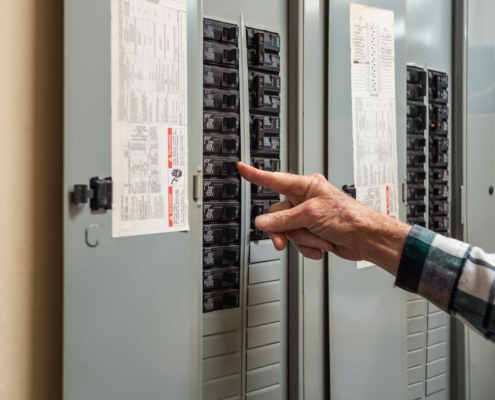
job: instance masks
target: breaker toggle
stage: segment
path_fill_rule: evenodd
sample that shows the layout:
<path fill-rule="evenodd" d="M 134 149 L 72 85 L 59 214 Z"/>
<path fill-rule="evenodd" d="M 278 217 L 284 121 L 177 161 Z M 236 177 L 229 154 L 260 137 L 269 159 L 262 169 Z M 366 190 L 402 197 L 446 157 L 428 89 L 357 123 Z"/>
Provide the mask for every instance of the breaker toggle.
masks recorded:
<path fill-rule="evenodd" d="M 226 45 L 204 41 L 203 44 L 203 60 L 207 62 L 211 62 L 219 64 L 230 65 L 238 66 L 239 60 L 239 51 L 237 47 L 230 45 Z"/>

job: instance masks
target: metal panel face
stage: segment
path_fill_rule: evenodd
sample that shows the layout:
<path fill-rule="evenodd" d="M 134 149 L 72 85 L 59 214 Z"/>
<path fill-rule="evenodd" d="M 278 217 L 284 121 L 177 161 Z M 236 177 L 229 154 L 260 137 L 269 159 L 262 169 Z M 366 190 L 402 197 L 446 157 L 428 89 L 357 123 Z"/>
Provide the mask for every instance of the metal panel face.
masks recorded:
<path fill-rule="evenodd" d="M 199 250 L 200 236 L 200 214 L 189 190 L 189 214 L 192 230 L 185 233 L 162 234 L 116 239 L 111 239 L 111 211 L 92 213 L 88 207 L 77 207 L 69 205 L 69 196 L 74 184 L 87 184 L 92 176 L 111 176 L 110 19 L 110 1 L 92 0 L 65 0 L 65 88 L 64 245 L 64 400 L 104 399 L 109 400 L 134 400 L 138 398 L 158 399 L 165 396 L 176 399 L 198 399 L 200 383 L 200 327 L 201 255 Z M 189 161 L 191 179 L 200 164 L 201 137 L 194 132 L 201 132 L 201 81 L 199 35 L 200 19 L 197 1 L 189 0 L 188 13 Z M 97 225 L 98 247 L 88 247 L 85 242 L 85 230 L 92 224 Z"/>
<path fill-rule="evenodd" d="M 331 398 L 336 400 L 355 399 L 381 400 L 406 398 L 403 385 L 406 376 L 403 370 L 406 326 L 404 320 L 405 311 L 404 292 L 394 288 L 393 277 L 377 267 L 356 270 L 356 264 L 330 255 L 328 273 L 329 295 L 330 365 Z M 328 180 L 338 187 L 353 183 L 353 159 L 350 57 L 349 0 L 331 0 L 329 8 L 328 123 Z M 395 60 L 397 137 L 399 168 L 399 177 L 405 176 L 405 160 L 406 94 L 405 1 L 387 0 L 359 1 L 359 3 L 395 11 Z M 405 208 L 400 204 L 400 218 L 405 220 Z"/>
<path fill-rule="evenodd" d="M 466 157 L 467 235 L 466 241 L 491 253 L 495 252 L 495 196 L 489 194 L 489 186 L 495 186 L 495 159 L 493 155 L 495 151 L 495 26 L 495 3 L 489 0 L 467 1 L 468 11 L 467 91 L 467 130 Z M 470 330 L 468 334 L 469 346 L 469 360 L 468 364 L 470 381 L 469 386 L 471 400 L 483 400 L 492 398 L 495 391 L 495 379 L 485 372 L 495 370 L 495 346 Z"/>

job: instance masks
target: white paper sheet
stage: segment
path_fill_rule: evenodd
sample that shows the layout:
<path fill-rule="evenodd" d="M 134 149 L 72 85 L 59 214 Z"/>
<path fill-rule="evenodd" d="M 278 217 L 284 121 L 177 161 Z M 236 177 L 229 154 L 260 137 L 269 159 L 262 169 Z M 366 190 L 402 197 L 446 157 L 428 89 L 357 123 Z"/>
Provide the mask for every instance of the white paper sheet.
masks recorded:
<path fill-rule="evenodd" d="M 112 226 L 113 237 L 119 237 L 188 230 L 187 151 L 187 19 L 186 0 L 111 0 L 111 84 L 112 106 L 112 163 L 113 197 Z"/>
<path fill-rule="evenodd" d="M 353 137 L 354 179 L 357 200 L 393 218 L 398 218 L 398 188 L 396 132 L 395 85 L 394 15 L 392 11 L 351 3 L 350 8 L 350 27 Z M 373 265 L 366 262 L 359 262 L 358 268 Z"/>

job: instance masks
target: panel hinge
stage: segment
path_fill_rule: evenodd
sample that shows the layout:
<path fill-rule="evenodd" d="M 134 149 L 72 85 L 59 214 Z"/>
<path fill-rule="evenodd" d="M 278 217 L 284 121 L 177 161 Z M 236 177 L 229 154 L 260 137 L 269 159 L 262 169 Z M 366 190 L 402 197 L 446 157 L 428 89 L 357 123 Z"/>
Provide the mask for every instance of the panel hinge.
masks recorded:
<path fill-rule="evenodd" d="M 95 211 L 101 208 L 107 210 L 112 209 L 112 200 L 113 186 L 111 177 L 105 178 L 100 178 L 96 177 L 90 179 L 89 187 L 86 185 L 75 185 L 72 195 L 72 201 L 76 204 L 84 204 L 90 202 L 90 206 L 91 210 Z"/>
<path fill-rule="evenodd" d="M 464 184 L 463 186 L 462 184 L 460 188 L 461 190 L 461 226 L 464 226 L 466 222 L 466 192 Z"/>

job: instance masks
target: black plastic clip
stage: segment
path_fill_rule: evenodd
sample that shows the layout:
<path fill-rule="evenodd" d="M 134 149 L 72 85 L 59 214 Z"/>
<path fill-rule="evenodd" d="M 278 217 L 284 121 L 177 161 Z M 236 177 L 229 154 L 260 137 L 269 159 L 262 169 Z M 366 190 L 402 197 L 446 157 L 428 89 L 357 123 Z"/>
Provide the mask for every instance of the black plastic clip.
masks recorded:
<path fill-rule="evenodd" d="M 348 185 L 344 185 L 342 188 L 342 191 L 351 197 L 355 199 L 356 199 L 356 189 L 354 184 L 349 186 Z"/>
<path fill-rule="evenodd" d="M 112 198 L 113 186 L 111 177 L 106 178 L 102 178 L 94 177 L 96 178 L 91 178 L 89 188 L 88 185 L 74 185 L 73 202 L 76 204 L 87 204 L 89 199 L 91 210 L 95 211 L 101 208 L 107 210 L 112 209 Z"/>

